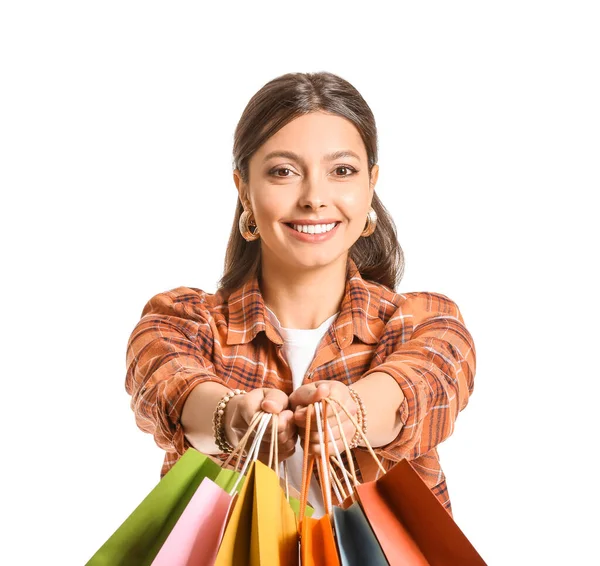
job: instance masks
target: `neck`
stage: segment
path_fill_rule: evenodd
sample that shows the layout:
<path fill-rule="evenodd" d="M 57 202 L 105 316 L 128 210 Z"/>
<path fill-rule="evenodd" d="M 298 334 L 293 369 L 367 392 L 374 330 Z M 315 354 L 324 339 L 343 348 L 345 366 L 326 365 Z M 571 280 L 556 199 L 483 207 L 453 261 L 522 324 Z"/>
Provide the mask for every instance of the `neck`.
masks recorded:
<path fill-rule="evenodd" d="M 346 282 L 347 253 L 330 264 L 301 270 L 290 270 L 288 266 L 272 261 L 263 254 L 261 264 L 260 288 L 266 306 L 274 312 L 283 327 L 294 329 L 314 329 L 339 311 L 344 294 Z"/>

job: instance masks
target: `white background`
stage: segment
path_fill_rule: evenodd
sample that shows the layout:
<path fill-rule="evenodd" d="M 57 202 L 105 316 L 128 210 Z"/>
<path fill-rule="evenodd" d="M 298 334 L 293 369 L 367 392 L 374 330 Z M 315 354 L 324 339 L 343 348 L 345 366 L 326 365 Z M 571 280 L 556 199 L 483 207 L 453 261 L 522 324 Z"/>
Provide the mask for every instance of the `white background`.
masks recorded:
<path fill-rule="evenodd" d="M 126 342 L 147 300 L 156 293 L 185 284 L 215 292 L 237 197 L 231 173 L 232 132 L 249 98 L 268 81 L 286 72 L 332 71 L 353 83 L 371 106 L 379 126 L 380 174 L 377 192 L 394 217 L 407 263 L 399 291 L 440 291 L 457 302 L 477 345 L 475 392 L 440 451 L 457 522 L 489 564 L 588 564 L 598 559 L 596 546 L 598 497 L 597 432 L 599 315 L 597 197 L 600 188 L 599 19 L 593 2 L 379 2 L 225 3 L 219 9 L 200 2 L 5 2 L 0 9 L 0 184 L 2 191 L 2 491 L 3 541 L 0 551 L 1 564 L 84 564 L 158 481 L 163 452 L 136 426 L 124 387 Z"/>

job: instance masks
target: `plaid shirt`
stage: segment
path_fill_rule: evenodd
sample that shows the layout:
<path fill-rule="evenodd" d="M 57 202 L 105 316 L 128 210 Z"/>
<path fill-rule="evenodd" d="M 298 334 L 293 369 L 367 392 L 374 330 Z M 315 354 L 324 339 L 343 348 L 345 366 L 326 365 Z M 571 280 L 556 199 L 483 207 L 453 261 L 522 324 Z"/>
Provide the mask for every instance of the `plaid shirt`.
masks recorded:
<path fill-rule="evenodd" d="M 429 292 L 398 293 L 381 284 L 362 278 L 353 260 L 348 256 L 346 286 L 339 313 L 320 343 L 303 380 L 304 384 L 322 380 L 337 380 L 349 385 L 374 372 L 386 372 L 396 380 L 405 396 L 399 413 L 403 426 L 397 437 L 387 445 L 374 449 L 386 470 L 402 458 L 408 460 L 452 516 L 451 503 L 436 447 L 452 433 L 458 413 L 466 406 L 473 390 L 476 359 L 474 343 L 456 304 L 445 295 Z M 179 420 L 189 391 L 203 381 L 215 381 L 228 387 L 249 390 L 260 387 L 278 388 L 289 394 L 293 391 L 291 370 L 282 353 L 283 340 L 267 315 L 256 276 L 227 297 L 220 292 L 212 294 L 196 288 L 180 287 L 156 295 L 147 302 L 128 342 L 126 355 L 127 371 L 125 384 L 138 427 L 153 435 L 158 446 L 166 451 L 161 478 L 190 446 Z M 373 480 L 375 468 L 372 474 L 363 470 L 363 481 Z"/>

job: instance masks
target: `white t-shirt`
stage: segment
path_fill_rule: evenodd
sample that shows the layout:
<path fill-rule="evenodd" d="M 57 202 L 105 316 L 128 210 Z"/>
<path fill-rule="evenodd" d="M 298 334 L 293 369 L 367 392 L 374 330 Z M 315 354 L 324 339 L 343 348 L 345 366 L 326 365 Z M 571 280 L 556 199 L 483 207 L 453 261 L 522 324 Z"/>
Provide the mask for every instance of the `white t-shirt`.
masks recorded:
<path fill-rule="evenodd" d="M 314 357 L 318 345 L 339 313 L 333 315 L 322 323 L 317 329 L 290 329 L 282 327 L 273 311 L 266 306 L 266 311 L 272 322 L 279 331 L 284 341 L 283 354 L 292 371 L 293 389 L 295 390 L 302 385 L 302 381 L 307 370 Z M 301 486 L 303 458 L 303 450 L 299 438 L 295 452 L 287 461 L 289 483 L 300 492 Z M 325 514 L 322 496 L 316 478 L 312 475 L 308 496 L 308 500 L 315 510 L 313 517 L 318 518 Z"/>

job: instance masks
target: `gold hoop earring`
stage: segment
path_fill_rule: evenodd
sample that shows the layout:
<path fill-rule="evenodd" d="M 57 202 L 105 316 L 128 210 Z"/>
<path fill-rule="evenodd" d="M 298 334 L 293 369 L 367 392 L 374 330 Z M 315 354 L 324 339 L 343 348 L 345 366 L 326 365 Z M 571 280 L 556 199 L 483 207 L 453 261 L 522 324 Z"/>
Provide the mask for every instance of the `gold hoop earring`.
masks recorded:
<path fill-rule="evenodd" d="M 367 223 L 361 235 L 361 236 L 366 237 L 370 236 L 375 231 L 377 220 L 377 215 L 375 210 L 371 207 L 368 213 L 367 218 Z"/>
<path fill-rule="evenodd" d="M 244 210 L 239 219 L 239 229 L 241 234 L 246 241 L 252 241 L 257 240 L 260 236 L 259 230 L 255 222 L 256 221 L 250 221 L 249 219 L 252 214 L 251 210 Z M 250 231 L 249 226 L 252 226 L 256 228 L 254 232 Z"/>

